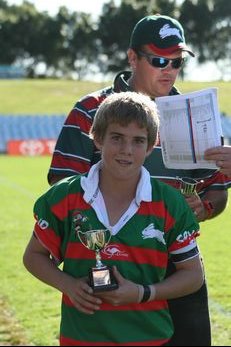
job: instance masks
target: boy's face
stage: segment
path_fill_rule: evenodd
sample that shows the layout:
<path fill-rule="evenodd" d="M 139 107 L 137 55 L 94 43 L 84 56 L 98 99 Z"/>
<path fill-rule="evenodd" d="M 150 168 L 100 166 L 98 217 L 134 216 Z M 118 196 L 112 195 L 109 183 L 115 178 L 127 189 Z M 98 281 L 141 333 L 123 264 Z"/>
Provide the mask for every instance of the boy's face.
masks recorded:
<path fill-rule="evenodd" d="M 140 169 L 143 164 L 145 159 L 147 155 L 149 155 L 152 149 L 148 149 L 148 136 L 146 128 L 140 128 L 134 121 L 125 127 L 115 123 L 110 124 L 107 129 L 103 140 L 99 142 L 95 141 L 96 146 L 100 149 L 102 155 L 103 169 L 105 170 L 115 177 L 122 179 L 128 179 L 135 176 L 136 178 L 140 173 Z"/>

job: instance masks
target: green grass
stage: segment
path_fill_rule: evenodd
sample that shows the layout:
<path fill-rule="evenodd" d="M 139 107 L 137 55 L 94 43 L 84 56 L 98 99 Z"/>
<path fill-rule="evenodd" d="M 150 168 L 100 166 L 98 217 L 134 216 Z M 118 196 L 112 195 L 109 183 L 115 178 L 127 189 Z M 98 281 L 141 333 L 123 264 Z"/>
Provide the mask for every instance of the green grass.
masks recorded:
<path fill-rule="evenodd" d="M 85 82 L 66 80 L 0 80 L 0 97 L 1 113 L 8 114 L 36 114 L 40 113 L 53 114 L 67 114 L 78 99 L 88 93 L 104 87 L 111 84 L 111 80 L 107 83 Z M 195 91 L 209 87 L 218 87 L 218 99 L 220 111 L 231 115 L 231 105 L 230 101 L 231 89 L 231 82 L 183 82 L 179 81 L 175 85 L 183 92 Z"/>
<path fill-rule="evenodd" d="M 48 157 L 30 157 L 18 158 L 3 156 L 0 159 L 0 189 L 1 209 L 0 232 L 1 241 L 0 246 L 1 282 L 0 297 L 4 298 L 10 308 L 24 330 L 29 341 L 36 345 L 57 345 L 57 336 L 59 328 L 59 308 L 60 294 L 51 288 L 44 285 L 29 274 L 24 268 L 22 262 L 22 256 L 26 245 L 31 235 L 34 223 L 32 211 L 33 204 L 35 200 L 48 186 L 46 180 L 46 175 L 49 163 Z"/>
<path fill-rule="evenodd" d="M 231 203 L 230 201 L 224 212 L 215 219 L 201 223 L 201 235 L 198 240 L 204 260 L 208 285 L 209 298 L 211 318 L 212 328 L 212 342 L 214 346 L 231 346 L 231 289 L 231 278 L 230 257 L 231 241 L 230 237 L 231 223 Z"/>
<path fill-rule="evenodd" d="M 34 200 L 48 187 L 46 176 L 50 162 L 50 157 L 20 157 L 0 156 L 0 192 L 1 206 L 0 235 L 1 239 L 0 248 L 1 277 L 0 296 L 9 308 L 14 320 L 11 324 L 20 326 L 22 330 L 21 340 L 34 345 L 57 345 L 57 338 L 59 329 L 60 305 L 60 293 L 42 283 L 29 274 L 24 268 L 22 262 L 22 256 L 26 245 L 30 237 L 34 222 L 32 211 Z M 211 312 L 213 345 L 218 346 L 222 345 L 231 346 L 231 294 L 230 290 L 231 286 L 230 252 L 231 246 L 230 232 L 231 228 L 231 206 L 229 205 L 224 213 L 215 219 L 201 224 L 202 231 L 199 240 L 200 247 L 204 258 L 208 284 Z M 0 342 L 4 340 L 5 336 L 0 330 Z M 13 337 L 10 338 L 11 345 L 19 345 L 13 343 Z"/>

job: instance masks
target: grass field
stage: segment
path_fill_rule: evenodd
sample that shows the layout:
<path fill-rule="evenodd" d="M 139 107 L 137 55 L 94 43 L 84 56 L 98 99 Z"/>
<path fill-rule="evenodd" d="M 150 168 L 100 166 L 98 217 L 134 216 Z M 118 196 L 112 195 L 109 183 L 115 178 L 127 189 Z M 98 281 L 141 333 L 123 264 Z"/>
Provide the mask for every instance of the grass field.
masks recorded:
<path fill-rule="evenodd" d="M 0 285 L 0 345 L 9 345 L 13 346 L 26 345 L 38 345 L 55 346 L 58 342 L 59 321 L 60 313 L 60 293 L 40 282 L 30 275 L 24 268 L 22 262 L 22 256 L 26 245 L 30 237 L 34 223 L 32 211 L 34 201 L 48 187 L 46 176 L 50 163 L 50 157 L 12 157 L 1 155 L 0 160 L 0 195 L 1 207 L 0 230 L 0 272 L 1 276 Z M 199 243 L 204 259 L 208 283 L 210 308 L 211 312 L 213 346 L 231 346 L 231 277 L 230 258 L 231 240 L 230 236 L 231 224 L 231 208 L 230 203 L 224 212 L 214 220 L 201 223 L 201 235 L 199 239 Z M 87 92 L 103 86 L 98 84 L 80 83 L 69 81 L 38 81 L 0 81 L 0 113 L 6 114 L 31 113 L 67 113 L 76 100 Z M 231 92 L 231 83 L 221 84 L 222 96 L 222 110 L 231 115 L 231 105 L 228 99 Z M 187 83 L 179 87 L 182 91 L 207 88 L 208 84 Z"/>
<path fill-rule="evenodd" d="M 44 114 L 60 114 L 69 112 L 72 107 L 78 99 L 88 93 L 102 88 L 106 85 L 111 85 L 111 80 L 107 83 L 78 82 L 69 80 L 26 80 L 22 81 L 18 80 L 0 80 L 0 114 L 35 114 L 39 113 Z M 231 116 L 231 105 L 230 101 L 231 89 L 231 82 L 184 82 L 178 81 L 176 85 L 182 93 L 185 92 L 194 91 L 210 87 L 218 87 L 218 96 L 219 108 L 221 112 L 224 112 Z"/>

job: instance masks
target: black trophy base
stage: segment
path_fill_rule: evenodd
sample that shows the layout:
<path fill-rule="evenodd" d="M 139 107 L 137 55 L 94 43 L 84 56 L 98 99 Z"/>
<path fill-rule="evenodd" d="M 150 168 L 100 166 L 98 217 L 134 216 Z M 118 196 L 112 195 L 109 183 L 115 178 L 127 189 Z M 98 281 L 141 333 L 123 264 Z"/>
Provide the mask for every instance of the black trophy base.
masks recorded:
<path fill-rule="evenodd" d="M 114 290 L 118 288 L 118 284 L 112 272 L 112 268 L 108 267 L 109 266 L 105 266 L 101 268 L 91 268 L 89 272 L 89 284 L 92 288 L 94 292 L 109 291 Z"/>

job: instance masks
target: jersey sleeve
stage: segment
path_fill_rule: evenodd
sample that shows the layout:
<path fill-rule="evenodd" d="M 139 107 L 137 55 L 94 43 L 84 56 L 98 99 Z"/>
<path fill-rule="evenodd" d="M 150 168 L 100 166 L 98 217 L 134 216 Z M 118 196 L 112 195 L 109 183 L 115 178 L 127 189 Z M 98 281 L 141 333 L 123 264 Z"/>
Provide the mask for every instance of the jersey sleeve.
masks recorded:
<path fill-rule="evenodd" d="M 35 223 L 34 228 L 34 233 L 36 237 L 45 248 L 49 251 L 51 255 L 55 260 L 58 265 L 64 260 L 61 253 L 61 247 L 63 235 L 63 223 L 55 215 L 52 211 L 52 208 L 49 202 L 48 193 L 46 193 L 38 199 L 35 203 L 33 212 L 34 212 Z"/>
<path fill-rule="evenodd" d="M 178 198 L 175 208 L 174 206 L 174 215 L 173 215 L 175 222 L 169 230 L 166 235 L 168 249 L 170 256 L 171 260 L 175 263 L 184 261 L 192 258 L 198 255 L 199 251 L 197 245 L 196 239 L 200 234 L 199 225 L 191 209 L 183 197 L 179 194 L 180 202 Z"/>
<path fill-rule="evenodd" d="M 231 178 L 228 177 L 218 170 L 214 171 L 208 170 L 208 173 L 195 178 L 198 180 L 202 179 L 201 183 L 198 184 L 198 193 L 201 198 L 206 192 L 215 190 L 218 191 L 222 191 L 226 190 L 231 187 Z M 205 172 L 206 173 L 206 170 L 195 170 L 196 176 L 201 172 Z"/>

